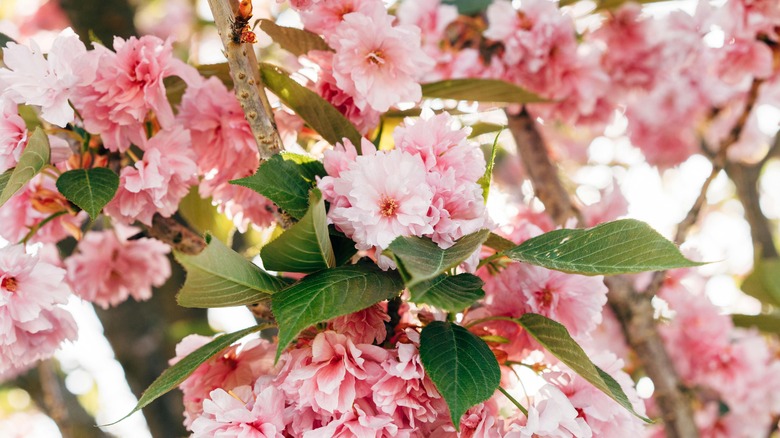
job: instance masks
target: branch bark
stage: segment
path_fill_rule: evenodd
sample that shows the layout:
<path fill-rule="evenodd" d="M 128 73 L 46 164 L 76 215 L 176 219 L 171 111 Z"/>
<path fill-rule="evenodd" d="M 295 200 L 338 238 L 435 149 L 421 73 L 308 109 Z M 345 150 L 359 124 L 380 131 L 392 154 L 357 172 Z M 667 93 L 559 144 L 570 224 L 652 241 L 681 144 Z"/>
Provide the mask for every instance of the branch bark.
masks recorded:
<path fill-rule="evenodd" d="M 569 218 L 576 217 L 580 224 L 584 223 L 580 213 L 571 200 L 558 175 L 558 170 L 551 160 L 549 152 L 537 128 L 535 121 L 524 108 L 521 112 L 515 115 L 507 112 L 508 127 L 514 138 L 519 155 L 532 183 L 536 195 L 544 205 L 546 211 L 557 225 L 563 225 Z"/>
<path fill-rule="evenodd" d="M 237 6 L 235 0 L 208 0 L 220 36 L 224 47 L 234 85 L 234 91 L 240 103 L 253 134 L 257 142 L 261 160 L 266 160 L 283 149 L 283 145 L 276 126 L 270 104 L 266 96 L 255 53 L 250 43 L 235 43 L 233 36 L 233 27 Z"/>
<path fill-rule="evenodd" d="M 737 163 L 729 163 L 726 167 L 726 172 L 735 184 L 737 195 L 745 211 L 745 216 L 750 226 L 752 240 L 755 249 L 762 258 L 778 258 L 778 253 L 774 241 L 772 231 L 772 226 L 761 210 L 758 183 L 761 170 L 761 165 L 753 166 Z"/>
<path fill-rule="evenodd" d="M 609 288 L 608 301 L 620 322 L 628 342 L 632 346 L 647 374 L 653 381 L 660 411 L 668 438 L 697 438 L 699 434 L 693 418 L 691 406 L 683 391 L 683 387 L 657 330 L 650 296 L 638 293 L 628 278 L 618 276 L 607 278 L 605 282 Z M 578 211 L 561 183 L 557 169 L 551 161 L 547 148 L 536 127 L 534 121 L 524 109 L 519 115 L 507 114 L 509 128 L 515 139 L 519 153 L 538 196 L 555 222 L 561 224 L 571 217 L 579 216 Z"/>

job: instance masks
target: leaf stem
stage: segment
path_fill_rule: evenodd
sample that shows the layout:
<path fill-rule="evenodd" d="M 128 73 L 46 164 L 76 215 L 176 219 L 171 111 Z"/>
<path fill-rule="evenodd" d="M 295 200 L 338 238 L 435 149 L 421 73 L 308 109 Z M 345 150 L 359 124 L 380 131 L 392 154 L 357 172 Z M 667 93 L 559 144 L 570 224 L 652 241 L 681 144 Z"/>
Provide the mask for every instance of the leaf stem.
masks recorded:
<path fill-rule="evenodd" d="M 498 390 L 514 404 L 524 415 L 528 416 L 528 412 L 526 408 L 521 405 L 516 399 L 503 388 L 499 385 Z"/>
<path fill-rule="evenodd" d="M 485 322 L 496 321 L 507 321 L 512 322 L 521 326 L 520 322 L 515 318 L 504 316 L 490 316 L 473 321 L 464 326 L 467 328 L 469 328 L 474 326 Z"/>

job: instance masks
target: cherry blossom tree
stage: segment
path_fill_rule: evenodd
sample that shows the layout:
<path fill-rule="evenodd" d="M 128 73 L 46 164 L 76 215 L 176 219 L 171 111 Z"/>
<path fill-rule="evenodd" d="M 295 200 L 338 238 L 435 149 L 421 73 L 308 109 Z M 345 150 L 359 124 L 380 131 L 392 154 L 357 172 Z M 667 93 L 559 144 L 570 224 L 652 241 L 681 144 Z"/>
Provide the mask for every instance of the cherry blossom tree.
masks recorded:
<path fill-rule="evenodd" d="M 780 6 L 776 0 L 697 1 L 690 10 L 677 2 L 582 0 L 292 0 L 288 1 L 208 0 L 208 14 L 200 19 L 190 2 L 172 2 L 150 19 L 156 2 L 138 2 L 139 34 L 126 30 L 133 11 L 125 1 L 112 10 L 81 11 L 67 0 L 47 0 L 35 14 L 1 22 L 0 133 L 0 320 L 0 380 L 30 392 L 63 436 L 90 436 L 142 410 L 154 436 L 321 437 L 771 437 L 780 420 L 779 265 L 775 239 L 777 154 L 780 147 Z M 122 349 L 154 351 L 139 361 L 154 372 L 138 379 L 136 406 L 106 421 L 86 416 L 90 427 L 76 431 L 73 419 L 87 414 L 59 382 L 56 351 L 75 342 L 85 324 L 71 313 L 75 307 L 95 305 L 131 382 L 136 380 Z M 174 321 L 172 307 L 199 309 L 233 308 L 254 314 L 253 322 L 240 330 L 208 335 Z M 664 207 L 675 219 L 654 229 L 639 212 L 662 182 L 674 178 L 687 197 Z M 736 267 L 722 239 L 746 226 L 736 245 L 754 253 L 745 267 Z M 0 431 L 28 437 L 34 424 L 18 413 L 0 418 Z M 133 328 L 176 337 L 175 352 L 134 334 Z M 123 16 L 114 32 L 84 18 Z M 706 234 L 710 222 L 731 215 L 731 230 Z M 172 413 L 167 394 L 181 392 Z M 731 306 L 718 306 L 719 297 L 731 293 Z"/>

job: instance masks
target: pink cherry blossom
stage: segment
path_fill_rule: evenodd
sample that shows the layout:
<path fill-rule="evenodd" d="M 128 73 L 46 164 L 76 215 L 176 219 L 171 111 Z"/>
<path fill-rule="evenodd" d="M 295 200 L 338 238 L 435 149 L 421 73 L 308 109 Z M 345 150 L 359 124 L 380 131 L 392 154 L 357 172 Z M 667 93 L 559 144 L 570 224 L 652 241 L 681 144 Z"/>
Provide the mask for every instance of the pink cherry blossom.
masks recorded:
<path fill-rule="evenodd" d="M 120 175 L 120 187 L 115 197 L 106 207 L 105 211 L 113 217 L 127 223 L 138 220 L 148 225 L 152 224 L 152 217 L 156 212 L 167 218 L 177 211 L 180 200 L 188 193 L 190 186 L 197 184 L 195 156 L 190 146 L 190 133 L 178 126 L 170 130 L 161 131 L 149 140 L 143 158 L 132 167 L 123 168 Z"/>
<path fill-rule="evenodd" d="M 399 343 L 395 351 L 391 351 L 387 358 L 382 364 L 384 375 L 372 386 L 373 400 L 378 409 L 396 418 L 404 427 L 419 430 L 436 421 L 440 414 L 446 411 L 446 404 L 431 381 L 425 374 L 419 355 L 417 346 L 410 343 Z"/>
<path fill-rule="evenodd" d="M 370 107 L 359 108 L 355 102 L 355 98 L 350 94 L 339 88 L 333 75 L 332 64 L 333 53 L 329 52 L 310 52 L 309 56 L 314 58 L 321 69 L 318 76 L 318 80 L 314 87 L 315 91 L 322 97 L 327 100 L 352 122 L 361 134 L 366 134 L 372 130 L 379 124 L 380 118 L 380 112 Z"/>
<path fill-rule="evenodd" d="M 278 385 L 294 403 L 298 409 L 311 408 L 315 413 L 342 414 L 352 411 L 355 400 L 371 395 L 373 386 L 382 375 L 381 363 L 386 359 L 388 353 L 383 348 L 366 344 L 354 344 L 349 337 L 330 331 L 317 334 L 310 347 L 296 350 L 286 354 L 287 358 L 277 379 Z"/>
<path fill-rule="evenodd" d="M 86 213 L 82 212 L 75 214 L 70 212 L 67 200 L 59 193 L 53 180 L 39 174 L 31 180 L 25 187 L 0 208 L 0 237 L 11 242 L 19 242 L 28 235 L 31 230 L 39 225 L 53 214 L 66 212 L 42 225 L 30 238 L 29 242 L 55 243 L 69 236 L 79 237 L 81 233 L 80 226 L 87 218 Z"/>
<path fill-rule="evenodd" d="M 384 10 L 375 9 L 367 13 L 355 12 L 344 16 L 342 22 L 328 39 L 329 43 L 336 51 L 333 61 L 333 75 L 339 88 L 354 97 L 356 106 L 362 110 L 368 107 L 381 112 L 386 111 L 392 106 L 400 102 L 409 101 L 418 102 L 421 98 L 421 89 L 418 81 L 426 71 L 433 67 L 433 61 L 420 49 L 420 29 L 414 26 L 403 25 L 393 26 L 393 18 Z"/>
<path fill-rule="evenodd" d="M 305 10 L 300 11 L 300 16 L 306 30 L 328 36 L 341 22 L 345 15 L 355 12 L 360 12 L 369 15 L 374 12 L 386 13 L 384 3 L 380 0 L 329 0 L 325 1 L 317 2 Z"/>
<path fill-rule="evenodd" d="M 642 421 L 612 399 L 566 367 L 561 365 L 567 371 L 562 373 L 549 373 L 545 375 L 545 379 L 557 386 L 569 400 L 579 414 L 579 418 L 583 419 L 591 429 L 594 436 L 606 438 L 618 438 L 626 436 L 641 436 L 645 429 Z M 628 398 L 636 412 L 641 415 L 645 415 L 645 408 L 643 403 L 636 393 L 631 377 L 622 370 L 624 363 L 614 355 L 605 351 L 595 355 L 588 355 L 595 364 L 615 378 Z"/>
<path fill-rule="evenodd" d="M 192 427 L 193 421 L 201 415 L 204 409 L 203 403 L 214 390 L 220 389 L 228 391 L 243 385 L 251 385 L 260 377 L 273 374 L 275 345 L 263 340 L 252 340 L 240 347 L 236 345 L 227 348 L 199 366 L 179 387 L 183 393 L 185 412 L 185 426 Z M 196 335 L 188 335 L 176 346 L 176 357 L 170 360 L 172 365 L 213 339 L 208 337 Z"/>
<path fill-rule="evenodd" d="M 68 272 L 67 280 L 77 295 L 84 299 L 95 303 L 104 308 L 122 303 L 130 296 L 139 301 L 151 298 L 152 286 L 161 287 L 171 274 L 170 262 L 166 256 L 170 251 L 170 247 L 160 241 L 149 238 L 142 238 L 134 240 L 126 240 L 117 236 L 116 232 L 110 230 L 97 232 L 88 232 L 79 243 L 76 252 L 64 261 Z"/>
<path fill-rule="evenodd" d="M 593 436 L 592 430 L 584 420 L 578 417 L 578 413 L 569 400 L 555 385 L 547 384 L 540 389 L 531 406 L 528 407 L 528 414 L 525 425 L 513 424 L 505 436 L 507 438 L 530 438 L 537 437 L 564 438 L 589 438 Z"/>
<path fill-rule="evenodd" d="M 318 438 L 322 437 L 345 438 L 384 438 L 408 436 L 409 431 L 401 431 L 393 418 L 380 412 L 376 412 L 371 404 L 363 400 L 359 400 L 354 404 L 354 409 L 339 416 L 321 427 L 310 430 L 302 434 L 303 438 Z"/>
<path fill-rule="evenodd" d="M 172 57 L 171 40 L 164 41 L 152 36 L 144 36 L 140 38 L 131 37 L 127 40 L 116 37 L 113 44 L 115 53 L 98 44 L 89 54 L 89 61 L 97 64 L 97 73 L 94 80 L 75 90 L 72 100 L 83 118 L 85 128 L 91 132 L 100 134 L 105 147 L 112 151 L 126 151 L 132 143 L 145 149 L 147 144 L 145 123 L 150 111 L 154 112 L 155 119 L 164 130 L 174 126 L 174 114 L 166 96 L 163 79 L 170 76 L 179 76 L 192 85 L 200 80 L 197 70 Z"/>
<path fill-rule="evenodd" d="M 205 176 L 200 188 L 201 196 L 210 196 L 216 187 L 233 179 L 242 177 L 252 173 L 257 169 L 259 162 L 257 145 L 243 112 L 234 94 L 228 90 L 218 78 L 213 77 L 198 84 L 189 86 L 182 99 L 181 106 L 176 119 L 178 124 L 188 127 L 191 135 L 193 149 L 197 158 L 198 174 Z"/>
<path fill-rule="evenodd" d="M 357 312 L 335 318 L 330 321 L 330 326 L 333 331 L 346 335 L 356 344 L 370 344 L 375 342 L 380 344 L 385 340 L 387 333 L 385 322 L 389 322 L 390 318 L 380 304 L 376 304 L 372 306 Z"/>
<path fill-rule="evenodd" d="M 18 115 L 16 105 L 11 101 L 0 98 L 0 173 L 4 172 L 16 165 L 23 149 L 27 141 L 27 130 L 23 119 Z"/>
<path fill-rule="evenodd" d="M 65 270 L 41 261 L 38 256 L 26 254 L 23 245 L 12 245 L 0 249 L 0 374 L 11 374 L 16 370 L 21 370 L 40 359 L 50 357 L 64 339 L 75 339 L 76 335 L 75 324 L 71 316 L 56 305 L 66 303 L 71 291 L 63 281 Z"/>
<path fill-rule="evenodd" d="M 488 298 L 488 306 L 494 314 L 518 317 L 525 313 L 537 313 L 562 323 L 574 337 L 585 336 L 601 322 L 601 313 L 606 300 L 607 289 L 601 276 L 589 277 L 564 273 L 521 263 L 512 263 L 495 276 L 487 278 L 484 289 Z"/>
<path fill-rule="evenodd" d="M 271 384 L 269 380 L 261 378 L 255 383 L 254 388 L 247 386 L 238 386 L 228 392 L 221 388 L 211 391 L 208 398 L 203 401 L 203 414 L 196 419 L 192 424 L 193 437 L 206 438 L 220 436 L 242 438 L 283 438 L 286 425 L 281 414 L 285 406 L 284 394 Z"/>
<path fill-rule="evenodd" d="M 3 61 L 8 69 L 0 68 L 0 80 L 7 85 L 1 94 L 17 103 L 39 106 L 41 110 L 41 118 L 53 124 L 63 127 L 74 119 L 74 112 L 68 101 L 77 88 L 90 83 L 94 80 L 96 66 L 89 58 L 86 48 L 71 28 L 62 31 L 55 40 L 46 59 L 37 44 L 33 41 L 30 48 L 14 43 L 9 43 L 7 48 L 3 49 L 4 54 Z"/>
<path fill-rule="evenodd" d="M 372 155 L 357 156 L 355 160 L 346 170 L 342 170 L 337 178 L 326 176 L 320 180 L 319 185 L 325 187 L 332 187 L 332 190 L 323 190 L 327 200 L 332 203 L 328 215 L 330 220 L 342 231 L 354 240 L 358 249 L 366 250 L 373 247 L 385 248 L 398 236 L 421 236 L 433 232 L 428 214 L 434 192 L 426 182 L 426 172 L 421 158 L 398 150 L 393 150 L 388 152 L 378 152 Z"/>

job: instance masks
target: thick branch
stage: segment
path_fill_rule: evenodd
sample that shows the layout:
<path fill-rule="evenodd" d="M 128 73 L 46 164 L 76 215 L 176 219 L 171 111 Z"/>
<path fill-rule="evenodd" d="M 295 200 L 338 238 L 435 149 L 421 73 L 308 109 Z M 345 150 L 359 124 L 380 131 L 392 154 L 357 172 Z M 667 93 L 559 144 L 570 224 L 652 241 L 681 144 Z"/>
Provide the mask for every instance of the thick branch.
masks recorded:
<path fill-rule="evenodd" d="M 152 227 L 147 228 L 149 235 L 161 241 L 166 243 L 179 252 L 191 255 L 196 255 L 203 251 L 207 245 L 205 240 L 200 236 L 173 218 L 165 218 L 156 213 L 153 218 Z"/>
<path fill-rule="evenodd" d="M 259 71 L 257 59 L 251 45 L 247 43 L 238 43 L 234 42 L 233 27 L 236 7 L 231 7 L 231 0 L 207 0 L 212 11 L 217 29 L 221 37 L 234 85 L 234 91 L 242 107 L 253 134 L 257 142 L 261 160 L 266 160 L 283 149 L 283 144 L 275 124 L 270 104 L 265 93 Z"/>
<path fill-rule="evenodd" d="M 698 429 L 694 421 L 690 403 L 685 394 L 672 362 L 659 335 L 653 318 L 654 310 L 649 298 L 636 292 L 628 279 L 624 277 L 609 277 L 604 280 L 609 287 L 608 302 L 620 321 L 629 344 L 643 363 L 646 374 L 652 379 L 655 388 L 654 395 L 657 405 L 662 412 L 667 438 L 686 438 L 699 436 Z"/>
<path fill-rule="evenodd" d="M 656 395 L 668 438 L 695 438 L 699 436 L 693 417 L 692 409 L 684 394 L 681 384 L 655 324 L 654 313 L 650 297 L 636 292 L 627 278 L 621 277 L 614 277 L 604 280 L 610 289 L 608 296 L 609 302 L 622 326 L 628 342 L 634 349 L 648 376 L 653 380 Z M 509 127 L 516 141 L 519 153 L 539 198 L 545 205 L 546 209 L 556 222 L 561 223 L 573 216 L 577 215 L 577 211 L 558 177 L 557 169 L 551 161 L 546 147 L 534 124 L 533 119 L 525 111 L 515 116 L 507 114 Z"/>
<path fill-rule="evenodd" d="M 547 212 L 556 224 L 563 225 L 569 218 L 576 217 L 582 223 L 579 211 L 573 204 L 558 175 L 558 170 L 551 160 L 548 151 L 532 117 L 523 109 L 520 114 L 514 115 L 507 112 L 508 126 L 514 138 L 518 152 L 535 190 L 535 194 L 544 205 Z"/>

